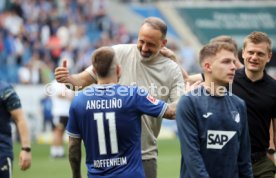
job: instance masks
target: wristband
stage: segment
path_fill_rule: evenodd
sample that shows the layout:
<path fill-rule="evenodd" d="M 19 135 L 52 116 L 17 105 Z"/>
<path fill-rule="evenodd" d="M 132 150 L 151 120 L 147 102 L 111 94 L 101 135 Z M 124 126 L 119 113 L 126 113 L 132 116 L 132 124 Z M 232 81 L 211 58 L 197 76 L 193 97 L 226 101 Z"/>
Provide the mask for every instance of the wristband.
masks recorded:
<path fill-rule="evenodd" d="M 23 147 L 20 149 L 27 152 L 31 152 L 31 148 L 29 147 Z"/>
<path fill-rule="evenodd" d="M 267 152 L 270 154 L 274 154 L 275 152 L 275 150 L 271 148 L 270 149 L 269 148 Z"/>

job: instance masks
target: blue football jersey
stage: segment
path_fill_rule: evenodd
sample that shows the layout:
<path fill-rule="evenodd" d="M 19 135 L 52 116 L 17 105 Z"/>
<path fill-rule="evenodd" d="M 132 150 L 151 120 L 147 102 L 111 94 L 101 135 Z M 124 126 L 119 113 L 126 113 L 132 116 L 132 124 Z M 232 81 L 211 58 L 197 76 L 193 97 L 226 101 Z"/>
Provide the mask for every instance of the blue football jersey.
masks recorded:
<path fill-rule="evenodd" d="M 141 115 L 145 114 L 160 118 L 162 117 L 168 105 L 164 103 L 164 102 L 154 98 L 145 91 L 135 86 L 124 86 L 116 84 L 114 85 L 98 85 L 91 87 L 89 87 L 77 95 L 72 102 L 69 114 L 69 120 L 67 126 L 67 132 L 70 137 L 81 138 L 84 143 L 86 151 L 86 163 L 88 171 L 88 177 L 99 178 L 144 178 L 144 171 L 142 166 L 141 151 Z"/>

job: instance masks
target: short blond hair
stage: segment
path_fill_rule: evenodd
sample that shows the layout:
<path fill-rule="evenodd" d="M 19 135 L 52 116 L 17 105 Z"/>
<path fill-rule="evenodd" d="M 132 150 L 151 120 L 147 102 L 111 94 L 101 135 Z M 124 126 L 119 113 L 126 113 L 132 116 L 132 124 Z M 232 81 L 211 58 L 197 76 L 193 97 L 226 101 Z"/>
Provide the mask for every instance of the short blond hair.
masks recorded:
<path fill-rule="evenodd" d="M 216 55 L 216 54 L 222 50 L 226 50 L 231 52 L 235 55 L 236 48 L 235 50 L 235 48 L 232 44 L 224 42 L 213 42 L 208 44 L 207 44 L 200 50 L 199 59 L 200 65 L 202 65 L 206 58 L 212 57 Z"/>
<path fill-rule="evenodd" d="M 111 47 L 101 47 L 94 51 L 94 52 L 92 56 L 92 64 L 98 76 L 101 78 L 107 77 L 112 74 L 112 73 L 115 68 L 115 64 L 117 63 L 115 57 L 115 52 L 113 48 Z"/>
<path fill-rule="evenodd" d="M 256 31 L 251 33 L 244 39 L 243 48 L 244 50 L 246 46 L 249 42 L 256 44 L 263 43 L 263 42 L 267 44 L 268 52 L 271 53 L 272 51 L 272 44 L 271 40 L 266 33 L 262 32 L 260 32 Z"/>
<path fill-rule="evenodd" d="M 223 35 L 219 35 L 221 36 L 217 36 L 211 39 L 210 42 L 211 43 L 219 42 L 223 42 L 228 43 L 233 45 L 235 49 L 235 55 L 237 58 L 238 54 L 238 50 L 239 52 L 237 43 L 231 36 Z"/>

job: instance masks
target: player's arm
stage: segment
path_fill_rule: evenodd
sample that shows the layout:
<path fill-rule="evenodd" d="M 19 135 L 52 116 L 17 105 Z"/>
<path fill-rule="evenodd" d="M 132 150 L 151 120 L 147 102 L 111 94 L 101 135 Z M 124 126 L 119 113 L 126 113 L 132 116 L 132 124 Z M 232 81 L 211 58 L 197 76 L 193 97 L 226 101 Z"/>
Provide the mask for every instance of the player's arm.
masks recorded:
<path fill-rule="evenodd" d="M 178 129 L 180 144 L 181 142 L 181 150 L 183 157 L 184 164 L 186 165 L 188 173 L 190 177 L 191 177 L 198 178 L 196 177 L 205 178 L 209 178 L 209 175 L 207 171 L 201 154 L 199 136 L 198 130 L 198 126 L 196 120 L 195 108 L 191 107 L 193 106 L 188 96 L 182 96 L 179 101 L 177 105 L 176 114 L 176 121 Z"/>
<path fill-rule="evenodd" d="M 273 147 L 275 150 L 276 142 L 276 118 L 273 118 L 272 120 L 271 131 L 272 135 L 271 133 L 273 140 L 273 144 L 275 144 L 270 147 L 275 146 Z"/>
<path fill-rule="evenodd" d="M 30 149 L 31 144 L 29 135 L 29 131 L 27 126 L 27 122 L 24 115 L 23 111 L 21 107 L 21 103 L 19 98 L 12 86 L 8 86 L 4 91 L 3 97 L 5 105 L 11 115 L 12 118 L 17 126 L 18 129 L 21 142 L 22 149 L 19 155 L 19 165 L 21 169 L 21 170 L 25 170 L 29 168 L 31 165 L 31 161 L 32 159 Z"/>
<path fill-rule="evenodd" d="M 170 59 L 176 63 L 177 63 L 180 68 L 182 75 L 183 78 L 186 84 L 187 83 L 192 84 L 199 81 L 203 81 L 202 75 L 200 74 L 189 75 L 187 71 L 183 68 L 180 62 L 180 60 L 173 51 L 165 47 L 163 47 L 160 52 L 162 55 Z"/>
<path fill-rule="evenodd" d="M 17 126 L 19 132 L 21 143 L 21 147 L 26 150 L 21 150 L 19 157 L 19 165 L 22 171 L 23 170 L 27 170 L 31 165 L 32 156 L 30 150 L 27 149 L 31 148 L 31 146 L 28 128 L 27 126 L 27 122 L 24 116 L 23 110 L 20 108 L 18 108 L 11 111 L 10 112 L 11 116 L 15 122 Z"/>
<path fill-rule="evenodd" d="M 81 178 L 81 140 L 80 138 L 76 138 L 69 136 L 69 160 L 72 172 L 73 178 Z"/>
<path fill-rule="evenodd" d="M 66 84 L 67 88 L 74 90 L 80 90 L 94 83 L 96 83 L 96 81 L 86 70 L 80 73 L 76 74 L 70 75 L 69 70 L 67 67 L 67 62 L 65 59 L 62 63 L 62 66 L 57 67 L 55 70 L 55 77 L 58 82 Z"/>
<path fill-rule="evenodd" d="M 161 54 L 166 57 L 170 59 L 176 63 L 177 63 L 180 68 L 184 81 L 187 81 L 189 77 L 188 73 L 187 72 L 182 66 L 179 59 L 176 55 L 175 52 L 174 52 L 166 47 L 163 47 L 160 51 Z"/>
<path fill-rule="evenodd" d="M 187 82 L 190 82 L 188 83 L 192 84 L 198 81 L 203 81 L 204 79 L 203 78 L 203 74 L 192 74 L 194 75 L 189 75 Z"/>
<path fill-rule="evenodd" d="M 174 102 L 169 104 L 167 104 L 167 108 L 163 116 L 165 118 L 170 120 L 174 120 L 176 116 L 176 109 L 177 101 Z"/>
<path fill-rule="evenodd" d="M 90 84 L 96 83 L 96 81 L 86 70 L 80 73 L 76 74 L 74 74 L 69 76 L 70 80 L 68 81 L 71 81 L 67 83 L 69 83 L 73 86 L 71 88 L 70 84 L 68 88 L 68 84 L 67 86 L 66 84 L 67 88 L 75 90 L 81 90 L 87 86 L 92 85 Z"/>
<path fill-rule="evenodd" d="M 247 113 L 246 106 L 244 102 L 243 102 L 241 111 L 240 112 L 241 121 L 242 127 L 242 131 L 240 137 L 240 144 L 239 149 L 240 147 L 238 158 L 238 163 L 239 177 L 253 177 L 251 161 L 251 150 L 249 132 L 248 128 Z"/>
<path fill-rule="evenodd" d="M 275 152 L 275 145 L 274 141 L 275 139 L 275 135 L 273 127 L 274 127 L 273 122 L 274 118 L 273 120 L 272 118 L 269 130 L 270 136 L 269 144 L 269 148 L 267 152 L 267 157 L 274 162 L 275 162 L 274 156 Z"/>

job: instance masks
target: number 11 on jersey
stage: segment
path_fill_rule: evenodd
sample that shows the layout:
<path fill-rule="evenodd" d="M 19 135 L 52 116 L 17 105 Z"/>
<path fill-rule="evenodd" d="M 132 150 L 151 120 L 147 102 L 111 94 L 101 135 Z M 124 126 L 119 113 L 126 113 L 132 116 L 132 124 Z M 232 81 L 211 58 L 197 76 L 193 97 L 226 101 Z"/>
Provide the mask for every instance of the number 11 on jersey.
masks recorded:
<path fill-rule="evenodd" d="M 98 113 L 94 113 L 94 120 L 96 120 L 97 124 L 98 142 L 99 147 L 100 155 L 104 155 L 107 154 L 106 141 L 105 137 L 104 119 L 107 119 L 108 121 L 109 129 L 109 133 L 111 149 L 111 153 L 114 154 L 118 153 L 118 143 L 117 139 L 116 122 L 115 113 L 113 112 L 109 112 L 105 113 L 105 118 L 103 117 L 104 113 L 102 112 Z"/>

